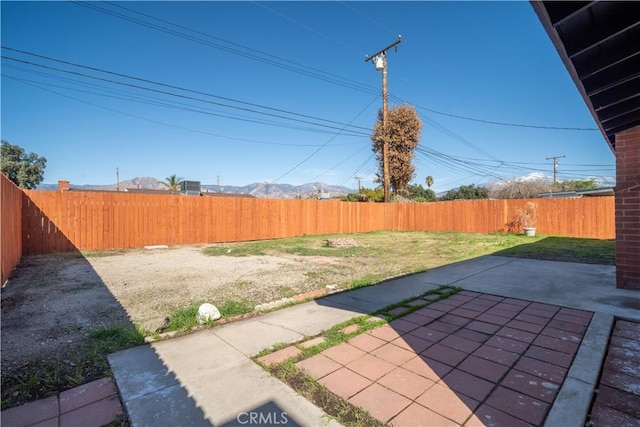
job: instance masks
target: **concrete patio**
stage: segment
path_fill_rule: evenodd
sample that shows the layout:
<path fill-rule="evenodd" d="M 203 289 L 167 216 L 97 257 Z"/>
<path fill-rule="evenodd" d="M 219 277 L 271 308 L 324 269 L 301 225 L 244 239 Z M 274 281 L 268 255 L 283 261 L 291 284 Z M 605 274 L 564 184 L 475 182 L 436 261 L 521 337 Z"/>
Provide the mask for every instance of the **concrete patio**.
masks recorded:
<path fill-rule="evenodd" d="M 224 325 L 182 337 L 126 350 L 109 356 L 114 378 L 131 425 L 245 425 L 252 414 L 262 414 L 263 425 L 283 424 L 282 414 L 286 414 L 286 425 L 338 425 L 336 421 L 250 360 L 264 349 L 280 343 L 297 343 L 351 318 L 446 285 L 461 287 L 464 291 L 374 330 L 298 364 L 331 390 L 385 422 L 400 425 L 458 425 L 519 425 L 582 426 L 589 412 L 594 390 L 602 380 L 607 389 L 604 397 L 598 396 L 592 417 L 625 416 L 637 423 L 640 380 L 640 361 L 633 346 L 640 346 L 640 298 L 637 292 L 615 288 L 615 267 L 487 256 L 392 280 L 370 287 L 332 295 L 252 319 Z M 615 328 L 604 376 L 599 375 L 614 324 Z"/>

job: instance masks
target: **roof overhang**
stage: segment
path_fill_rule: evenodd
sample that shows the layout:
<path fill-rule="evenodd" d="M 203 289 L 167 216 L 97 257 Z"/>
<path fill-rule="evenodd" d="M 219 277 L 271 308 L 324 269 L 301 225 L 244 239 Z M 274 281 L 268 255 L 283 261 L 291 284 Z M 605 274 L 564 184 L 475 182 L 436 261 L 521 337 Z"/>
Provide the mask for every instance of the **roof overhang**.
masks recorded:
<path fill-rule="evenodd" d="M 559 54 L 590 111 L 611 148 L 615 151 L 615 134 L 640 124 L 640 1 L 531 1 L 531 4 Z"/>

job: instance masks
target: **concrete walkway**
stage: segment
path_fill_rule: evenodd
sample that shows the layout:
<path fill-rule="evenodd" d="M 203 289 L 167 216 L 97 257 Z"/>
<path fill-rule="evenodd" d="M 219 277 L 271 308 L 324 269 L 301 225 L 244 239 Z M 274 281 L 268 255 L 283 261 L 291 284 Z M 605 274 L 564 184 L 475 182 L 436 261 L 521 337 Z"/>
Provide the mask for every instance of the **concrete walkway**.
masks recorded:
<path fill-rule="evenodd" d="M 637 292 L 615 289 L 615 267 L 488 256 L 435 269 L 428 272 L 396 279 L 374 286 L 334 295 L 252 319 L 226 325 L 179 338 L 127 350 L 111 355 L 109 360 L 132 426 L 216 425 L 245 425 L 254 420 L 273 425 L 283 424 L 313 426 L 337 424 L 319 409 L 284 384 L 268 375 L 249 358 L 278 343 L 292 343 L 317 334 L 343 321 L 433 289 L 440 285 L 453 285 L 477 292 L 591 311 L 596 313 L 547 418 L 547 425 L 580 425 L 586 414 L 604 355 L 614 316 L 640 322 L 640 299 Z"/>
<path fill-rule="evenodd" d="M 564 374 L 562 387 L 549 404 L 544 423 L 549 426 L 583 426 L 595 388 L 601 380 L 609 393 L 597 401 L 595 417 L 617 417 L 628 405 L 637 406 L 640 398 L 632 402 L 623 400 L 625 396 L 639 397 L 640 375 L 620 375 L 620 370 L 640 369 L 640 360 L 633 349 L 640 345 L 638 323 L 624 322 L 617 326 L 606 366 L 607 375 L 599 376 L 615 317 L 640 322 L 640 293 L 615 289 L 615 267 L 489 256 L 434 269 L 424 273 L 391 280 L 378 285 L 333 295 L 251 319 L 216 327 L 186 336 L 130 349 L 110 355 L 109 359 L 120 396 L 132 426 L 164 426 L 301 425 L 306 426 L 339 425 L 322 411 L 281 382 L 273 378 L 250 359 L 259 352 L 276 344 L 293 343 L 318 334 L 338 323 L 434 289 L 441 285 L 452 285 L 480 294 L 483 300 L 496 296 L 593 312 L 593 316 L 570 365 Z M 70 425 L 64 417 L 61 400 L 58 409 L 45 423 L 29 422 L 39 406 L 51 412 L 54 397 L 2 412 L 2 425 Z M 96 416 L 85 393 L 74 389 L 66 392 L 64 408 Z M 440 357 L 406 343 L 416 342 L 416 337 L 399 327 L 395 332 L 407 335 L 399 345 L 422 356 Z M 102 396 L 101 392 L 114 386 L 96 382 L 97 402 L 106 397 L 112 405 L 111 411 L 120 412 L 112 394 Z M 524 311 L 513 316 L 525 315 L 521 328 L 534 328 L 536 305 L 530 304 L 534 317 Z M 463 342 L 458 338 L 441 336 L 442 342 L 433 344 L 451 349 Z M 482 318 L 495 325 L 505 320 L 492 314 L 490 307 Z M 504 339 L 505 330 L 486 331 L 490 339 Z M 101 425 L 97 417 L 84 426 Z M 416 398 L 415 402 L 428 405 L 428 400 Z M 466 338 L 480 337 L 465 331 Z M 633 421 L 640 425 L 640 412 Z M 455 314 L 473 315 L 463 310 Z M 462 384 L 463 389 L 473 384 Z"/>

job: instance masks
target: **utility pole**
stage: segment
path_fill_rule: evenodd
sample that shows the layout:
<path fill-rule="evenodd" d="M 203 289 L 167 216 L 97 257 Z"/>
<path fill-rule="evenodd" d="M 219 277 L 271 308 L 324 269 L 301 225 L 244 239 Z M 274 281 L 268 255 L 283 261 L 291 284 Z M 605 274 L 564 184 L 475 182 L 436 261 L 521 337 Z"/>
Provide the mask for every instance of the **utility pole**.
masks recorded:
<path fill-rule="evenodd" d="M 358 193 L 360 192 L 361 188 L 361 182 L 362 178 L 363 177 L 355 176 L 355 180 L 357 180 L 358 184 Z"/>
<path fill-rule="evenodd" d="M 217 175 L 217 188 L 218 192 L 222 192 L 220 190 L 220 175 Z"/>
<path fill-rule="evenodd" d="M 556 160 L 567 157 L 564 155 L 560 156 L 557 156 L 547 157 L 546 160 L 553 160 L 554 164 L 554 171 L 553 169 L 554 174 L 553 179 L 553 185 L 555 186 L 557 183 L 557 176 L 558 162 Z"/>
<path fill-rule="evenodd" d="M 393 47 L 397 52 L 397 47 L 402 41 L 400 34 L 397 40 L 388 46 L 373 54 L 365 56 L 365 62 L 373 60 L 376 70 L 382 71 L 382 86 L 383 108 L 383 175 L 384 197 L 384 202 L 387 203 L 390 201 L 389 181 L 389 140 L 387 132 L 388 99 L 387 80 L 387 67 L 386 52 Z"/>
<path fill-rule="evenodd" d="M 120 191 L 119 184 L 119 169 L 120 168 L 116 167 L 116 183 L 117 191 Z"/>

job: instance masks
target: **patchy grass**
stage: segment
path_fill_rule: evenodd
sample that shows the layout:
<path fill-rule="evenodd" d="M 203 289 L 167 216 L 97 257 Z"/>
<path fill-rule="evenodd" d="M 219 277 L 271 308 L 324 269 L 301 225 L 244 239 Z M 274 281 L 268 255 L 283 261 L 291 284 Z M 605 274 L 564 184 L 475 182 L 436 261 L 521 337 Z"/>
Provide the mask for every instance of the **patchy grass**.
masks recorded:
<path fill-rule="evenodd" d="M 164 332 L 173 331 L 186 332 L 199 325 L 197 321 L 198 308 L 206 301 L 197 301 L 185 307 L 181 307 L 173 310 L 169 317 L 169 323 L 161 330 Z M 247 301 L 233 300 L 226 300 L 220 304 L 215 304 L 219 310 L 222 317 L 230 317 L 253 312 L 254 306 Z M 207 323 L 209 325 L 216 323 L 212 321 Z"/>
<path fill-rule="evenodd" d="M 327 238 L 338 237 L 338 235 L 322 235 L 320 236 L 309 236 L 290 238 L 228 244 L 221 244 L 205 248 L 203 251 L 206 255 L 215 256 L 233 256 L 237 257 L 267 255 L 275 255 L 286 254 L 304 256 L 327 256 L 344 258 L 358 256 L 369 256 L 374 253 L 370 247 L 360 245 L 360 246 L 348 248 L 331 248 L 326 244 Z M 362 233 L 357 236 L 363 236 L 369 233 Z"/>
<path fill-rule="evenodd" d="M 277 365 L 270 369 L 272 375 L 291 386 L 294 390 L 316 405 L 321 408 L 330 416 L 334 417 L 342 424 L 348 427 L 382 427 L 386 425 L 380 422 L 363 409 L 353 405 L 333 393 L 310 376 L 305 374 L 296 368 L 292 361 L 287 363 Z"/>
<path fill-rule="evenodd" d="M 609 264 L 613 263 L 614 240 L 605 240 L 542 236 L 529 237 L 517 234 L 498 233 L 482 234 L 451 232 L 382 232 L 334 235 L 310 236 L 262 241 L 215 245 L 205 248 L 202 252 L 211 256 L 291 255 L 308 256 L 323 256 L 335 258 L 355 258 L 356 263 L 374 259 L 376 265 L 385 267 L 385 273 L 376 275 L 377 268 L 368 263 L 369 271 L 367 277 L 357 278 L 355 282 L 371 280 L 377 282 L 396 275 L 410 274 L 425 271 L 430 268 L 480 256 L 491 254 L 555 260 Z M 348 237 L 355 240 L 359 246 L 349 248 L 332 248 L 325 245 L 328 238 Z"/>
<path fill-rule="evenodd" d="M 217 307 L 220 311 L 222 317 L 230 317 L 244 314 L 252 312 L 254 308 L 254 306 L 246 301 L 227 300 Z"/>
<path fill-rule="evenodd" d="M 304 282 L 280 284 L 269 290 L 259 278 L 247 279 L 218 288 L 209 298 L 220 308 L 223 318 L 253 311 L 254 305 L 285 296 L 322 288 L 329 284 L 345 289 L 369 286 L 394 277 L 421 272 L 440 266 L 488 254 L 565 261 L 610 264 L 614 263 L 614 241 L 541 236 L 532 237 L 510 234 L 477 234 L 450 232 L 373 232 L 347 235 L 312 236 L 256 242 L 216 245 L 204 249 L 205 254 L 212 256 L 288 255 L 329 257 L 336 261 L 325 265 L 314 265 L 305 276 Z M 131 327 L 113 327 L 90 331 L 87 340 L 63 362 L 51 363 L 27 364 L 12 372 L 2 372 L 2 410 L 27 401 L 39 399 L 110 374 L 106 358 L 108 353 L 140 344 L 143 338 L 139 330 Z M 196 325 L 196 315 L 200 302 L 171 312 L 168 330 L 187 331 Z M 331 328 L 326 334 L 327 342 L 319 346 L 303 350 L 305 356 L 349 339 L 353 336 Z M 388 312 L 377 313 L 384 319 L 371 322 L 371 315 L 350 320 L 362 326 L 353 334 L 360 333 L 398 316 Z M 62 259 L 82 256 L 86 258 L 118 255 L 127 251 L 100 251 L 59 254 Z M 353 248 L 331 248 L 326 245 L 326 239 L 350 237 L 359 245 Z M 94 285 L 90 282 L 81 282 L 67 291 L 78 292 Z M 46 286 L 48 275 L 34 277 L 34 286 Z M 387 310 L 399 307 L 408 308 L 403 313 L 413 309 L 402 302 Z"/>
<path fill-rule="evenodd" d="M 359 316 L 338 324 L 321 334 L 325 341 L 312 347 L 306 348 L 299 346 L 302 351 L 298 356 L 287 360 L 282 363 L 263 367 L 274 376 L 287 384 L 297 392 L 312 402 L 343 425 L 352 427 L 361 426 L 371 426 L 380 427 L 385 425 L 361 408 L 355 406 L 333 393 L 314 378 L 298 369 L 295 363 L 310 357 L 332 347 L 347 341 L 356 336 L 373 329 L 389 321 L 424 307 L 409 304 L 413 301 L 417 300 L 426 295 L 435 295 L 439 297 L 424 303 L 429 305 L 456 293 L 461 289 L 443 286 L 425 293 L 417 297 L 413 297 L 390 305 L 369 315 Z M 287 343 L 281 343 L 264 350 L 253 358 L 256 360 L 263 356 L 291 345 Z M 392 315 L 388 312 L 399 307 L 407 308 L 402 314 Z M 345 333 L 344 329 L 352 325 L 358 325 L 358 329 L 350 333 Z"/>
<path fill-rule="evenodd" d="M 294 361 L 305 359 L 329 348 L 347 341 L 356 336 L 368 331 L 397 318 L 404 316 L 422 308 L 427 305 L 431 304 L 446 298 L 460 291 L 460 288 L 445 286 L 441 286 L 436 289 L 428 291 L 418 296 L 409 298 L 387 306 L 370 314 L 358 316 L 337 324 L 320 334 L 325 338 L 324 342 L 315 346 L 307 348 L 299 347 L 302 352 Z M 280 349 L 292 345 L 289 343 L 281 343 L 275 345 L 260 352 L 254 359 L 256 359 Z M 428 295 L 435 295 L 438 297 L 429 301 L 425 301 L 423 305 L 418 306 L 409 304 L 412 302 Z M 350 333 L 345 333 L 344 329 L 352 325 L 359 325 L 358 329 Z M 399 307 L 406 308 L 402 313 L 396 314 L 390 312 Z"/>
<path fill-rule="evenodd" d="M 107 257 L 110 256 L 121 255 L 127 252 L 126 250 L 122 249 L 112 249 L 112 250 L 90 251 L 83 251 L 80 253 L 82 257 L 87 258 Z"/>
<path fill-rule="evenodd" d="M 114 352 L 142 344 L 145 336 L 140 329 L 132 326 L 111 326 L 95 329 L 89 332 L 87 339 L 79 349 L 70 355 L 69 359 L 63 362 L 47 363 L 32 363 L 22 367 L 10 375 L 3 375 L 2 382 L 2 410 L 22 403 L 47 397 L 91 381 L 111 375 L 107 359 L 107 355 Z"/>
<path fill-rule="evenodd" d="M 524 242 L 520 244 L 498 252 L 493 254 L 496 255 L 546 260 L 550 260 L 597 264 L 615 265 L 615 240 L 605 240 L 562 237 L 542 237 L 533 242 Z"/>

